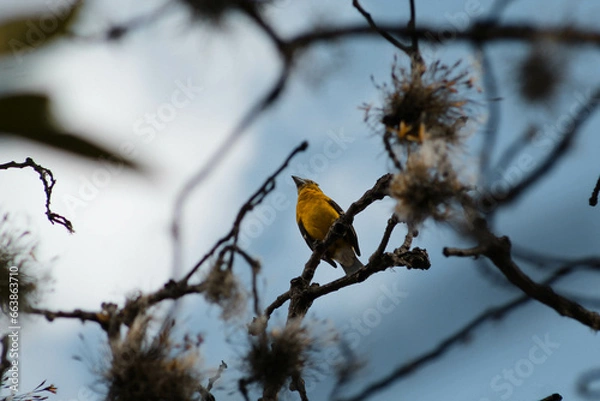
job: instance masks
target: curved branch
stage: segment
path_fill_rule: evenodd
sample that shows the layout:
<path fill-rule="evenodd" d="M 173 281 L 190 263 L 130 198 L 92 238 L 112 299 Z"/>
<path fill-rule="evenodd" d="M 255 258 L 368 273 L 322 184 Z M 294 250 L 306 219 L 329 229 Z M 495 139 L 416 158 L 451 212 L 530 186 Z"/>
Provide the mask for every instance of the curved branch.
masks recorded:
<path fill-rule="evenodd" d="M 386 40 L 397 48 L 406 53 L 410 58 L 412 51 L 411 46 L 404 45 L 392 36 L 386 31 L 379 28 L 373 19 L 370 13 L 365 10 L 359 2 L 359 0 L 353 0 L 352 4 L 365 19 L 368 23 L 370 27 L 378 33 Z"/>
<path fill-rule="evenodd" d="M 275 178 L 286 168 L 293 157 L 297 154 L 304 151 L 308 148 L 308 142 L 304 141 L 293 150 L 275 172 L 268 177 L 260 188 L 243 204 L 238 213 L 230 231 L 215 244 L 208 253 L 203 256 L 183 279 L 182 282 L 187 282 L 203 263 L 210 258 L 219 247 L 226 242 L 233 239 L 232 247 L 236 248 L 240 227 L 243 220 L 246 214 L 258 206 L 271 191 L 275 189 Z"/>
<path fill-rule="evenodd" d="M 484 131 L 484 141 L 480 155 L 480 172 L 483 179 L 486 179 L 489 172 L 489 168 L 491 163 L 491 156 L 497 139 L 501 113 L 500 104 L 497 100 L 498 96 L 498 87 L 492 64 L 484 48 L 478 43 L 478 48 L 482 58 L 483 80 L 488 106 L 488 117 Z"/>
<path fill-rule="evenodd" d="M 598 197 L 600 192 L 600 177 L 599 177 L 594 188 L 591 196 L 589 200 L 589 205 L 593 207 L 597 205 L 598 201 Z"/>
<path fill-rule="evenodd" d="M 481 241 L 477 247 L 466 250 L 451 248 L 444 248 L 444 256 L 450 256 L 475 257 L 482 255 L 490 259 L 509 281 L 530 297 L 552 308 L 561 315 L 574 319 L 596 331 L 600 330 L 600 314 L 588 310 L 577 303 L 556 293 L 549 287 L 535 282 L 521 270 L 511 257 L 511 244 L 508 237 L 496 237 L 488 230 L 484 220 L 477 220 L 475 226 L 479 228 L 478 237 Z"/>
<path fill-rule="evenodd" d="M 49 221 L 53 224 L 58 224 L 64 226 L 70 233 L 74 233 L 73 225 L 68 219 L 61 215 L 53 212 L 51 209 L 51 202 L 52 192 L 56 181 L 51 170 L 40 165 L 33 161 L 33 159 L 28 157 L 23 163 L 11 162 L 0 164 L 0 170 L 6 170 L 12 168 L 17 168 L 21 169 L 29 167 L 36 171 L 38 173 L 39 177 L 42 182 L 46 199 L 45 204 L 46 211 L 45 213 Z"/>
<path fill-rule="evenodd" d="M 576 135 L 583 124 L 588 120 L 600 103 L 600 87 L 597 87 L 588 101 L 573 118 L 572 122 L 565 131 L 561 135 L 561 139 L 547 156 L 544 161 L 527 176 L 517 184 L 513 186 L 503 198 L 499 199 L 499 203 L 506 205 L 516 200 L 537 181 L 549 173 L 554 166 L 556 166 L 558 160 L 569 150 Z"/>
<path fill-rule="evenodd" d="M 522 295 L 502 305 L 487 309 L 473 319 L 465 326 L 440 342 L 436 347 L 416 358 L 406 363 L 399 366 L 386 376 L 374 382 L 367 386 L 357 394 L 339 401 L 357 401 L 366 399 L 427 365 L 429 363 L 437 359 L 449 351 L 453 346 L 463 342 L 472 335 L 473 331 L 489 321 L 495 321 L 504 317 L 509 313 L 526 304 L 533 299 L 527 295 Z M 593 270 L 597 270 L 598 266 L 567 265 L 556 271 L 547 279 L 543 283 L 543 285 L 551 285 L 569 274 L 579 270 L 577 267 L 585 267 Z"/>
<path fill-rule="evenodd" d="M 180 271 L 181 245 L 180 231 L 184 205 L 191 194 L 210 174 L 225 158 L 234 145 L 240 138 L 246 130 L 260 115 L 271 107 L 279 97 L 285 88 L 291 69 L 291 63 L 287 60 L 283 66 L 279 76 L 276 81 L 264 96 L 257 101 L 248 111 L 237 125 L 219 147 L 203 165 L 197 173 L 189 179 L 177 196 L 174 207 L 171 226 L 173 253 L 173 265 L 174 277 L 178 276 Z"/>
<path fill-rule="evenodd" d="M 344 214 L 334 222 L 324 240 L 316 246 L 310 258 L 307 262 L 300 278 L 304 280 L 307 284 L 311 282 L 317 266 L 328 247 L 336 240 L 342 237 L 353 223 L 354 216 L 361 212 L 374 202 L 382 199 L 388 195 L 388 187 L 394 175 L 388 173 L 379 178 L 373 187 L 364 193 L 361 198 L 352 204 Z"/>
<path fill-rule="evenodd" d="M 437 44 L 449 41 L 465 41 L 475 43 L 510 41 L 533 42 L 542 37 L 561 43 L 584 45 L 600 45 L 600 31 L 588 30 L 579 30 L 564 26 L 548 27 L 539 27 L 527 24 L 497 25 L 484 21 L 475 22 L 468 30 L 458 30 L 450 32 L 452 36 L 448 38 L 448 30 L 443 27 L 432 26 L 428 27 L 424 26 L 416 27 L 414 29 L 398 27 L 397 25 L 379 25 L 380 29 L 399 37 L 408 38 L 415 37 L 419 40 Z M 343 38 L 365 36 L 379 34 L 370 27 L 361 25 L 346 26 L 313 30 L 299 34 L 287 42 L 288 46 L 293 49 L 305 48 L 319 42 L 326 42 L 338 40 Z"/>

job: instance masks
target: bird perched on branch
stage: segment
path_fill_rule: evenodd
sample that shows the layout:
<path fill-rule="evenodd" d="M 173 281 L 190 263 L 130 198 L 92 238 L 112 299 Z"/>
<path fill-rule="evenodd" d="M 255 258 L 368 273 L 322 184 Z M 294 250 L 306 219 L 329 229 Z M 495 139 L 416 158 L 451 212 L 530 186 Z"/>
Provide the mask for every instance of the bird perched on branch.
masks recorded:
<path fill-rule="evenodd" d="M 324 239 L 333 223 L 344 213 L 340 206 L 334 201 L 322 192 L 317 183 L 311 180 L 292 176 L 298 190 L 298 198 L 296 210 L 296 219 L 301 233 L 310 248 L 314 250 L 317 242 Z M 337 268 L 335 261 L 339 262 L 347 275 L 351 275 L 364 266 L 357 258 L 360 254 L 357 236 L 354 229 L 351 225 L 345 235 L 334 242 L 323 255 L 322 259 Z"/>

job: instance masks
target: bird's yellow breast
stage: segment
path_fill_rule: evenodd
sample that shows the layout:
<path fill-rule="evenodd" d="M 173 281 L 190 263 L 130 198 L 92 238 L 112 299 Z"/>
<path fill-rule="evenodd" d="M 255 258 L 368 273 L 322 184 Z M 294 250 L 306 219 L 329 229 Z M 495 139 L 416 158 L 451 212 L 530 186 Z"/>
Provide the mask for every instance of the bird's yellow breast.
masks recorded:
<path fill-rule="evenodd" d="M 330 199 L 319 189 L 306 188 L 299 192 L 296 210 L 296 216 L 297 222 L 301 221 L 308 235 L 314 240 L 323 240 L 325 237 L 334 221 L 339 217 L 339 213 L 329 203 Z"/>

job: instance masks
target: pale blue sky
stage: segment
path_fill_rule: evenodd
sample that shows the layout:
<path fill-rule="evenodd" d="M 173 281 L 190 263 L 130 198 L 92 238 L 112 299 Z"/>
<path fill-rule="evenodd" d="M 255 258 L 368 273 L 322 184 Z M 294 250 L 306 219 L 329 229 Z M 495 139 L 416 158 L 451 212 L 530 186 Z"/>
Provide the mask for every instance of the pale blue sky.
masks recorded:
<path fill-rule="evenodd" d="M 227 31 L 191 22 L 183 9 L 115 43 L 64 43 L 40 52 L 18 65 L 11 59 L 0 61 L 0 93 L 20 88 L 44 88 L 52 94 L 60 120 L 75 131 L 82 132 L 115 148 L 129 142 L 136 151 L 136 159 L 152 169 L 149 178 L 121 171 L 106 174 L 102 166 L 18 141 L 2 141 L 1 160 L 21 160 L 28 156 L 54 171 L 58 179 L 53 206 L 73 220 L 77 233 L 72 236 L 44 219 L 39 181 L 30 171 L 0 173 L 0 184 L 12 191 L 0 201 L 2 209 L 29 219 L 29 225 L 40 237 L 43 259 L 57 258 L 44 305 L 51 309 L 97 309 L 102 301 L 122 303 L 126 294 L 156 289 L 172 275 L 169 231 L 172 203 L 177 190 L 204 162 L 255 99 L 263 93 L 277 73 L 276 55 L 262 35 L 244 19 L 231 17 Z M 390 168 L 379 138 L 363 122 L 362 102 L 376 102 L 381 98 L 370 80 L 387 81 L 395 49 L 387 43 L 373 38 L 345 42 L 339 47 L 322 47 L 303 58 L 279 104 L 250 127 L 223 163 L 191 197 L 184 213 L 184 264 L 191 267 L 230 226 L 239 207 L 302 139 L 311 142 L 308 151 L 299 155 L 277 180 L 277 188 L 265 203 L 277 213 L 259 212 L 246 221 L 247 249 L 262 260 L 261 300 L 264 307 L 289 287 L 289 280 L 297 275 L 310 254 L 294 223 L 295 190 L 289 175 L 302 172 L 305 165 L 316 182 L 345 209 Z M 482 311 L 520 295 L 516 289 L 491 283 L 481 271 L 484 267 L 469 260 L 443 258 L 442 247 L 465 244 L 448 228 L 427 221 L 414 245 L 428 249 L 432 264 L 430 271 L 387 271 L 315 302 L 307 320 L 318 331 L 336 330 L 357 344 L 356 354 L 369 362 L 348 395 L 407 360 L 429 350 Z M 575 379 L 600 360 L 596 336 L 591 330 L 533 301 L 500 321 L 482 326 L 471 339 L 439 360 L 375 396 L 373 400 L 536 400 L 556 392 L 577 401 Z M 557 255 L 588 256 L 598 251 L 599 211 L 586 205 L 600 168 L 597 157 L 599 116 L 593 116 L 583 128 L 569 155 L 523 199 L 498 216 L 497 234 L 509 235 L 514 243 Z M 37 317 L 23 322 L 23 389 L 32 388 L 46 378 L 60 389 L 54 400 L 96 400 L 98 395 L 86 389 L 95 380 L 89 368 L 106 355 L 102 330 L 90 324 L 59 320 L 50 324 Z M 500 77 L 502 117 L 498 147 L 505 146 L 531 122 L 554 124 L 582 93 L 599 83 L 597 54 L 585 49 L 571 56 L 576 64 L 557 106 L 530 110 L 514 95 L 514 65 L 528 48 L 521 45 L 493 45 L 491 56 Z M 230 365 L 216 393 L 218 399 L 238 399 L 236 360 L 244 350 L 241 319 L 235 328 L 225 328 L 216 307 L 207 305 L 199 296 L 184 300 L 179 319 L 182 331 L 201 332 L 205 336 L 204 364 L 209 372 L 223 359 Z M 283 32 L 294 32 L 315 18 L 330 24 L 362 20 L 347 1 L 281 1 L 268 14 Z M 593 2 L 538 1 L 515 1 L 503 19 L 545 23 L 570 22 L 595 27 L 600 5 Z M 132 1 L 88 2 L 81 29 L 89 34 L 138 14 L 140 5 Z M 365 261 L 374 250 L 394 204 L 389 199 L 371 207 L 354 219 Z M 477 0 L 417 2 L 418 21 L 448 25 Z M 147 113 L 158 114 L 185 85 L 194 87 L 185 103 L 157 129 L 141 132 L 139 122 Z M 405 22 L 408 2 L 363 2 L 378 20 Z M 445 49 L 423 48 L 426 58 L 435 56 L 450 64 L 461 58 L 474 63 L 469 47 L 454 43 Z M 582 273 L 562 282 L 559 289 L 596 295 L 597 280 Z M 311 400 L 327 400 L 332 380 L 317 374 L 308 380 Z M 339 277 L 343 271 L 322 264 L 314 279 L 321 284 Z M 0 13 L 8 18 L 20 2 L 0 4 Z M 541 340 L 551 344 L 544 358 L 538 351 L 530 352 Z M 518 369 L 524 374 L 511 384 L 506 372 Z M 468 150 L 475 150 L 481 139 L 481 128 L 473 137 Z M 285 322 L 286 307 L 272 317 L 275 323 Z M 392 238 L 399 245 L 405 233 L 402 225 Z M 491 0 L 480 0 L 482 13 L 490 8 Z M 541 153 L 535 148 L 524 151 L 536 158 Z M 544 277 L 541 271 L 528 270 L 536 278 Z M 89 183 L 103 183 L 90 191 Z M 247 277 L 246 266 L 236 267 Z M 84 201 L 73 206 L 73 196 Z M 475 153 L 465 160 L 475 162 Z M 83 355 L 84 362 L 71 359 Z"/>

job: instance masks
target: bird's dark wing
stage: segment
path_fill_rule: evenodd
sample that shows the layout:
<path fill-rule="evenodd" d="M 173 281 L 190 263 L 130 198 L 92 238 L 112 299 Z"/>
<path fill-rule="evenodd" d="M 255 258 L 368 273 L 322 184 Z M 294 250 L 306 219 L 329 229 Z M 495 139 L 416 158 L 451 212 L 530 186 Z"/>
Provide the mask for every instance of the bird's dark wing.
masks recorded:
<path fill-rule="evenodd" d="M 353 226 L 351 225 L 344 238 L 353 246 L 355 251 L 358 256 L 361 256 L 356 232 Z M 333 200 L 329 198 L 329 204 L 341 215 L 345 214 L 344 213 L 343 209 Z"/>
<path fill-rule="evenodd" d="M 310 249 L 314 251 L 315 245 L 315 240 L 312 238 L 310 236 L 306 230 L 301 219 L 300 221 L 299 219 L 298 224 L 299 228 L 302 235 L 308 245 Z M 337 268 L 337 266 L 335 262 L 329 257 L 323 254 L 322 259 L 331 265 L 335 268 Z"/>

